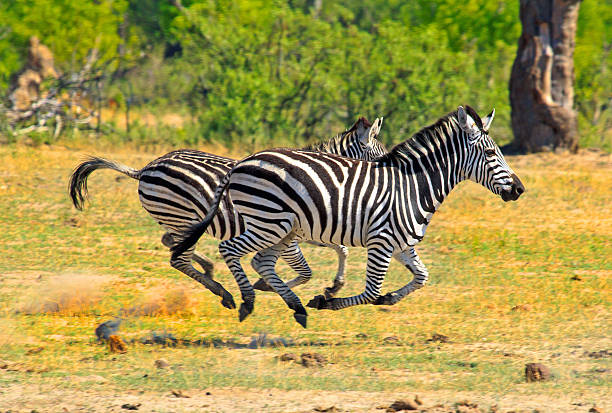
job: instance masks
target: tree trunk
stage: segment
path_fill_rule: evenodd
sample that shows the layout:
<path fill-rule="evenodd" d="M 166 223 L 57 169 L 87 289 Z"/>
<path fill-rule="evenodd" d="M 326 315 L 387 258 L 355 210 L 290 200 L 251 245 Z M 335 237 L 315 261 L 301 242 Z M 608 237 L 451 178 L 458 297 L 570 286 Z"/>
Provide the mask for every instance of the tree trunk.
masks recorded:
<path fill-rule="evenodd" d="M 510 99 L 512 111 L 512 124 L 515 140 L 512 145 L 515 150 L 532 152 L 541 151 L 569 150 L 575 152 L 578 148 L 577 116 L 573 108 L 574 92 L 574 69 L 573 58 L 577 22 L 580 0 L 520 0 L 520 17 L 522 25 L 522 33 L 518 43 L 517 55 L 512 68 L 510 83 Z"/>

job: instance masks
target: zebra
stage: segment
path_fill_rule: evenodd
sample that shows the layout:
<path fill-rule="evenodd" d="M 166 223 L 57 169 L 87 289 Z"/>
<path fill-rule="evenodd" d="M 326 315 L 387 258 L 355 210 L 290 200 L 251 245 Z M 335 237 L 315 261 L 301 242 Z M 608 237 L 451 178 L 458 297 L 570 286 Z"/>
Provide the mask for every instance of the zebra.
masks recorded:
<path fill-rule="evenodd" d="M 69 193 L 75 207 L 81 211 L 87 194 L 87 177 L 97 169 L 112 169 L 139 181 L 138 193 L 143 207 L 166 231 L 161 241 L 164 246 L 171 248 L 179 241 L 181 232 L 200 221 L 205 216 L 218 184 L 238 161 L 233 159 L 195 150 L 184 149 L 171 152 L 151 162 L 139 171 L 116 162 L 94 156 L 77 166 L 70 179 Z M 373 124 L 363 117 L 355 122 L 351 128 L 333 138 L 307 146 L 307 150 L 322 151 L 356 158 L 373 159 L 387 152 L 385 146 L 377 139 L 382 122 L 377 119 Z M 192 248 L 182 254 L 173 256 L 170 261 L 172 267 L 182 272 L 203 285 L 212 292 L 222 298 L 221 304 L 227 308 L 235 308 L 233 297 L 222 285 L 213 280 L 213 262 Z M 219 240 L 233 238 L 244 231 L 244 223 L 227 198 L 216 212 L 208 233 Z M 287 283 L 294 286 L 308 282 L 312 273 L 297 243 L 291 243 L 280 255 L 299 276 Z M 333 297 L 344 284 L 344 271 L 348 248 L 342 246 L 328 245 L 336 250 L 339 258 L 338 270 L 332 287 L 326 288 L 326 296 Z M 255 285 L 256 289 L 272 291 L 261 278 Z M 263 264 L 262 255 L 255 255 L 252 266 L 257 267 Z M 197 270 L 192 264 L 192 259 L 202 267 L 204 274 Z"/>
<path fill-rule="evenodd" d="M 307 323 L 307 313 L 300 300 L 274 272 L 274 265 L 281 251 L 294 241 L 313 240 L 323 243 L 367 248 L 366 285 L 362 294 L 344 298 L 331 298 L 318 294 L 306 305 L 311 308 L 337 310 L 361 304 L 394 305 L 413 291 L 423 287 L 428 279 L 428 271 L 414 248 L 423 238 L 433 214 L 456 184 L 466 179 L 479 183 L 506 201 L 517 200 L 525 189 L 519 178 L 506 162 L 502 153 L 488 133 L 495 110 L 482 120 L 471 106 L 455 110 L 396 146 L 388 153 L 372 161 L 354 160 L 334 155 L 302 150 L 277 149 L 259 152 L 238 163 L 216 189 L 212 206 L 204 220 L 184 234 L 183 241 L 173 248 L 173 254 L 179 255 L 193 245 L 209 225 L 222 195 L 228 187 L 233 204 L 245 221 L 246 229 L 240 236 L 220 242 L 219 250 L 239 285 L 243 301 L 239 311 L 241 320 L 253 311 L 255 294 L 241 267 L 240 258 L 249 252 L 256 251 L 267 258 L 257 270 L 294 312 L 294 319 L 305 328 Z M 382 284 L 392 258 L 398 259 L 414 276 L 404 287 L 381 296 Z"/>

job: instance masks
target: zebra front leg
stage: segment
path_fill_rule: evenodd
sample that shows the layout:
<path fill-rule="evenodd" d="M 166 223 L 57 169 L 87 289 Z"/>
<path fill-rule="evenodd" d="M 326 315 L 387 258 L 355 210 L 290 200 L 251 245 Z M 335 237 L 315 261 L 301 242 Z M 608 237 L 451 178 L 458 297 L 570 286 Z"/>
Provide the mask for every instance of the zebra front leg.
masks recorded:
<path fill-rule="evenodd" d="M 346 262 L 348 255 L 348 250 L 345 246 L 337 245 L 331 245 L 330 243 L 329 247 L 334 249 L 338 256 L 338 267 L 336 275 L 333 281 L 333 286 L 325 288 L 324 294 L 326 299 L 330 299 L 334 297 L 337 293 L 345 284 L 345 270 Z"/>
<path fill-rule="evenodd" d="M 413 274 L 413 278 L 411 282 L 399 289 L 379 297 L 373 304 L 378 305 L 393 305 L 397 303 L 414 291 L 423 287 L 427 281 L 428 277 L 428 271 L 413 247 L 394 256 L 397 260 L 407 267 Z"/>
<path fill-rule="evenodd" d="M 335 250 L 338 256 L 338 267 L 336 275 L 333 281 L 333 286 L 325 288 L 324 294 L 326 299 L 330 299 L 334 297 L 337 293 L 345 284 L 345 270 L 346 260 L 348 256 L 348 249 L 344 246 L 341 245 L 327 244 L 310 240 L 307 241 L 307 243 L 318 246 L 331 248 Z"/>
<path fill-rule="evenodd" d="M 304 257 L 302 252 L 297 242 L 296 241 L 292 241 L 285 250 L 282 251 L 280 255 L 283 259 L 294 271 L 298 273 L 297 277 L 287 282 L 287 286 L 290 288 L 306 283 L 312 278 L 312 271 Z M 254 256 L 251 262 L 251 266 L 261 275 L 260 269 L 264 265 L 266 257 L 265 258 L 261 251 Z M 253 286 L 254 289 L 264 291 L 274 291 L 265 281 L 262 277 Z"/>
<path fill-rule="evenodd" d="M 290 309 L 294 310 L 294 317 L 297 322 L 305 328 L 307 324 L 307 313 L 300 300 L 291 289 L 288 284 L 285 284 L 278 276 L 275 271 L 275 265 L 278 258 L 287 248 L 290 244 L 294 234 L 291 234 L 280 243 L 264 250 L 260 251 L 261 260 L 258 261 L 258 265 L 256 269 L 262 276 L 267 284 L 271 286 L 283 299 Z"/>
<path fill-rule="evenodd" d="M 379 245 L 368 248 L 368 255 L 366 271 L 366 287 L 364 292 L 358 295 L 350 297 L 326 299 L 324 295 L 319 295 L 313 298 L 306 306 L 319 309 L 326 309 L 337 310 L 348 307 L 358 305 L 372 303 L 379 297 L 383 281 L 392 257 L 392 249 L 389 247 Z"/>

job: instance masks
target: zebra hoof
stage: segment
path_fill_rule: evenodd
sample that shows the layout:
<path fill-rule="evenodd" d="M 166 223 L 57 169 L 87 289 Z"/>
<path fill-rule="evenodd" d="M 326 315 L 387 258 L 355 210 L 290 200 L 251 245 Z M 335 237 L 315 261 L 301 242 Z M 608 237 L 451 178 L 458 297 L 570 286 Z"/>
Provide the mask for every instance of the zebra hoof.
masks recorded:
<path fill-rule="evenodd" d="M 307 328 L 307 314 L 301 314 L 296 312 L 294 315 L 295 320 L 304 328 Z"/>
<path fill-rule="evenodd" d="M 273 291 L 273 289 L 267 284 L 263 278 L 261 278 L 255 282 L 253 286 L 253 287 L 255 290 L 266 291 Z"/>
<path fill-rule="evenodd" d="M 337 290 L 335 287 L 326 287 L 324 291 L 324 296 L 326 300 L 329 300 L 335 297 Z"/>
<path fill-rule="evenodd" d="M 392 293 L 387 293 L 387 294 L 380 296 L 374 301 L 371 303 L 374 305 L 392 305 L 396 304 L 397 301 Z"/>
<path fill-rule="evenodd" d="M 307 307 L 318 309 L 320 310 L 329 308 L 328 305 L 329 304 L 326 298 L 322 295 L 317 295 L 307 303 Z"/>
<path fill-rule="evenodd" d="M 246 317 L 252 313 L 254 308 L 254 304 L 252 303 L 243 302 L 240 307 L 239 312 L 239 321 L 242 322 Z"/>
<path fill-rule="evenodd" d="M 231 294 L 227 293 L 228 294 L 223 294 L 223 299 L 222 297 L 221 304 L 226 308 L 231 309 L 235 309 L 236 307 L 235 301 L 234 300 Z"/>

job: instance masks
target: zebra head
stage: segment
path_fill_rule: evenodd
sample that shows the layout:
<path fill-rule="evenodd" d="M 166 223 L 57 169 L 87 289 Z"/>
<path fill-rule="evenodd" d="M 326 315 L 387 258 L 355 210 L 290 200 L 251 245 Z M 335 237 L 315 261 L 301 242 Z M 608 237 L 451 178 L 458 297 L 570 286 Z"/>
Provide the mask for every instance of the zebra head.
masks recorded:
<path fill-rule="evenodd" d="M 495 109 L 482 120 L 472 107 L 466 105 L 465 109 L 459 105 L 457 112 L 457 120 L 463 136 L 462 141 L 466 148 L 466 161 L 464 165 L 464 173 L 467 178 L 481 184 L 495 194 L 500 195 L 504 201 L 517 200 L 526 189 L 518 177 L 506 162 L 504 157 L 499 147 L 488 134 L 489 129 L 495 114 Z"/>
<path fill-rule="evenodd" d="M 387 153 L 387 150 L 383 144 L 377 138 L 380 132 L 382 126 L 383 118 L 377 118 L 371 125 L 366 118 L 362 117 L 347 131 L 353 133 L 352 138 L 349 144 L 357 145 L 359 147 L 358 152 L 362 153 L 361 159 L 366 160 L 372 160 Z"/>

